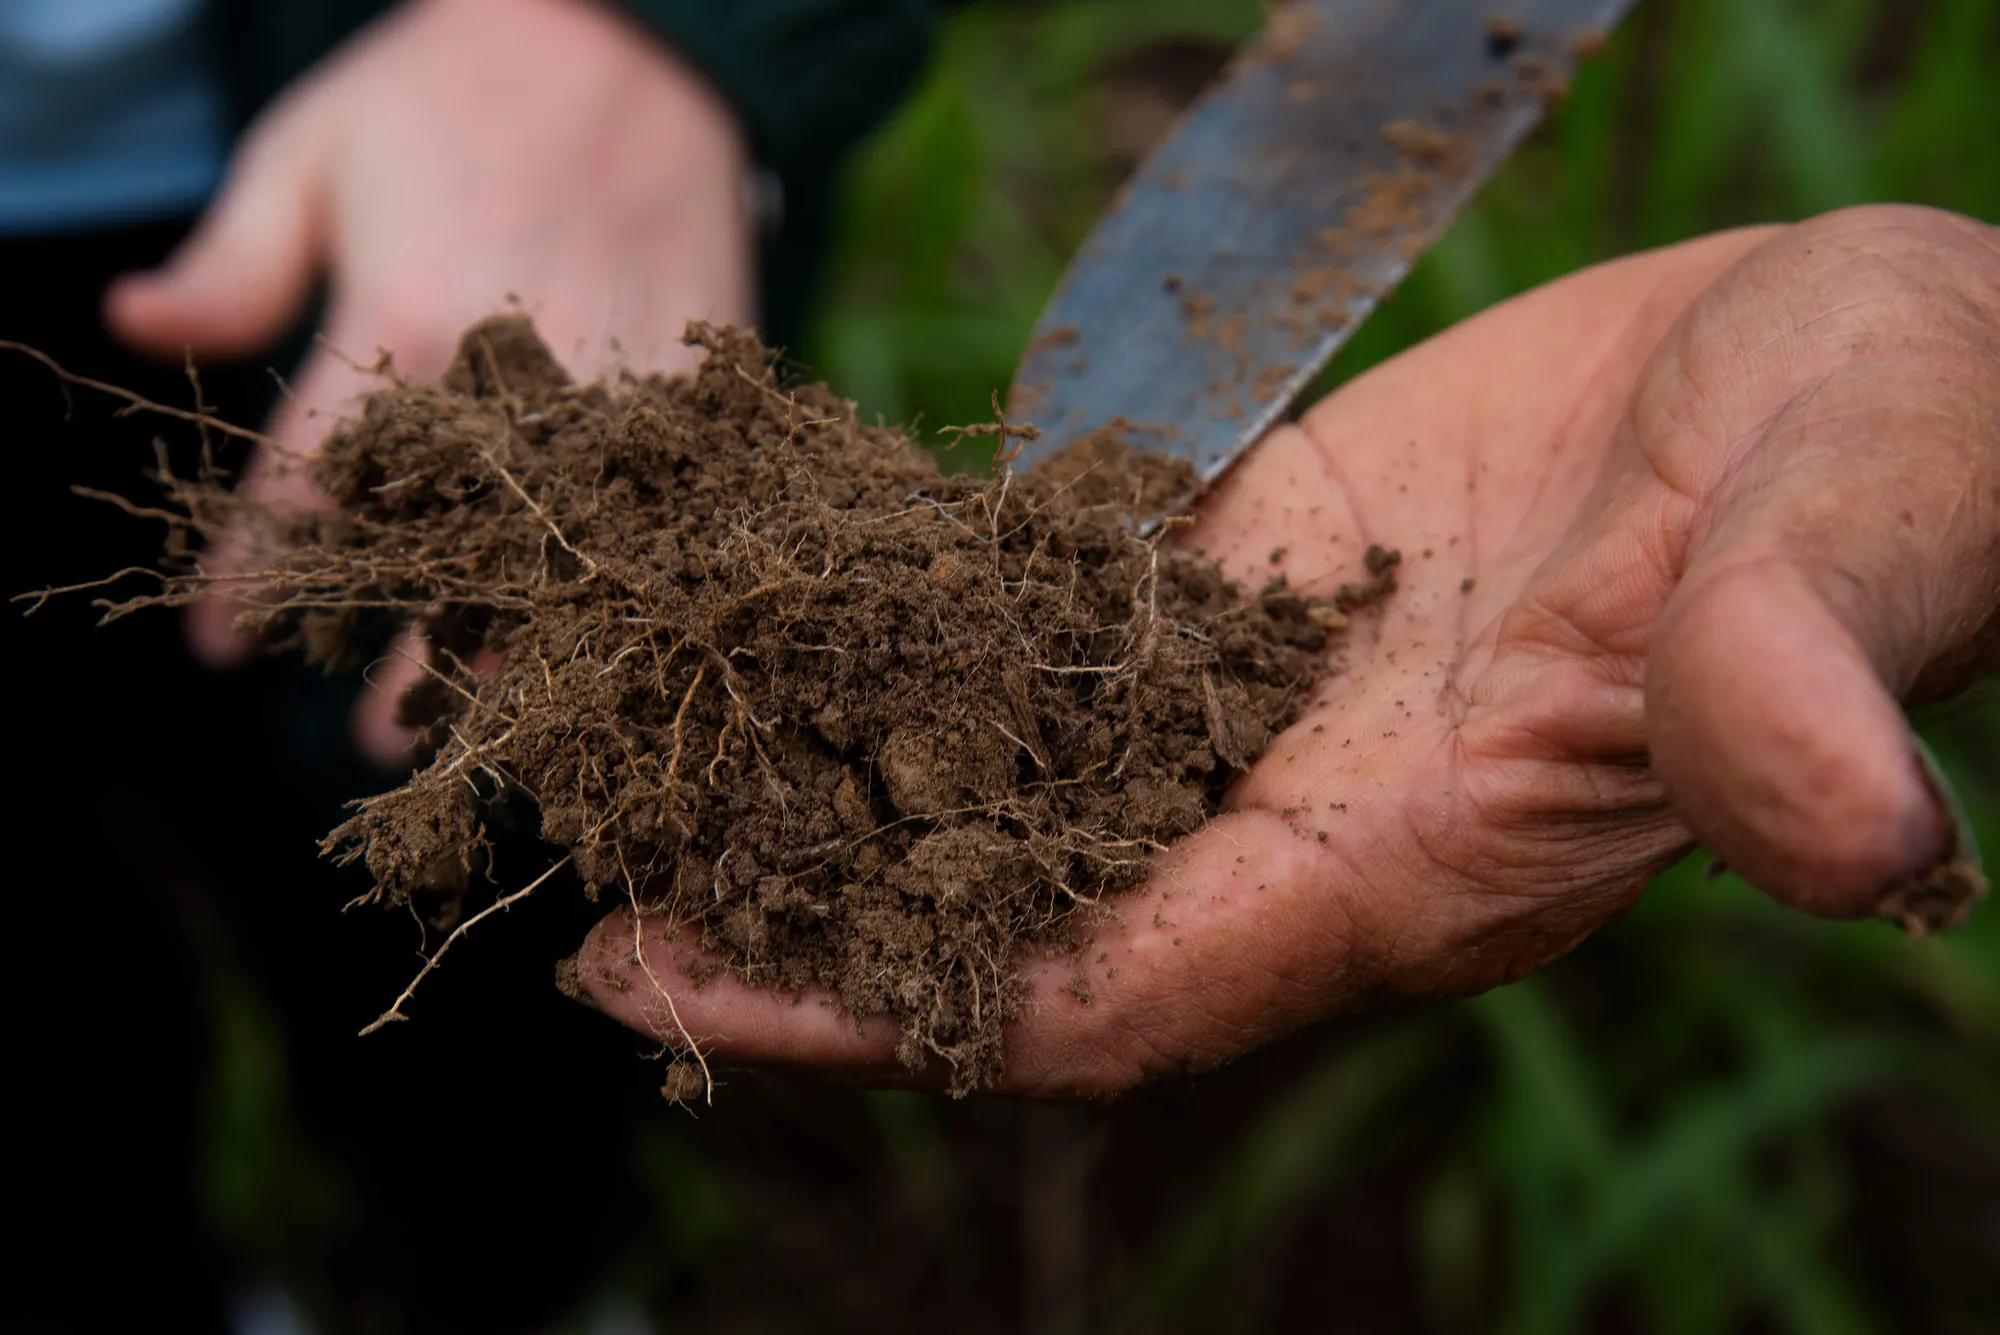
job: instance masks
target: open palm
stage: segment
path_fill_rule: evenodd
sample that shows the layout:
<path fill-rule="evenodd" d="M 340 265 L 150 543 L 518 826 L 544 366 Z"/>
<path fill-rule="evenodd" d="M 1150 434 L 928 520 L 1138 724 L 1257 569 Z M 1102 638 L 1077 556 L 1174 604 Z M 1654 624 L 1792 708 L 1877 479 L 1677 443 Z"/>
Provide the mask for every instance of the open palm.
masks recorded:
<path fill-rule="evenodd" d="M 1381 1002 L 1467 993 L 1513 979 L 1555 958 L 1631 904 L 1654 874 L 1700 839 L 1765 890 L 1803 909 L 1839 917 L 1882 912 L 1918 929 L 1948 925 L 1970 903 L 1973 877 L 1935 874 L 1963 850 L 1916 752 L 1897 701 L 1961 689 L 2000 653 L 2000 232 L 1951 215 L 1884 207 L 1838 214 L 1795 227 L 1731 233 L 1592 269 L 1485 313 L 1360 379 L 1268 438 L 1206 499 L 1186 538 L 1249 582 L 1273 573 L 1316 588 L 1355 577 L 1372 543 L 1401 551 L 1399 591 L 1358 623 L 1314 703 L 1234 788 L 1222 816 L 1170 852 L 1081 952 L 1029 963 L 1031 1002 L 1008 1036 L 1007 1087 L 1027 1093 L 1107 1093 L 1165 1071 L 1203 1068 L 1320 1017 Z M 646 967 L 675 994 L 680 1023 L 722 1056 L 890 1072 L 890 1029 L 719 979 L 693 988 L 694 945 L 647 923 Z M 641 976 L 630 919 L 615 915 L 592 935 L 580 976 L 600 1007 L 648 1033 L 659 1023 L 648 986 L 618 987 L 616 974 Z"/>

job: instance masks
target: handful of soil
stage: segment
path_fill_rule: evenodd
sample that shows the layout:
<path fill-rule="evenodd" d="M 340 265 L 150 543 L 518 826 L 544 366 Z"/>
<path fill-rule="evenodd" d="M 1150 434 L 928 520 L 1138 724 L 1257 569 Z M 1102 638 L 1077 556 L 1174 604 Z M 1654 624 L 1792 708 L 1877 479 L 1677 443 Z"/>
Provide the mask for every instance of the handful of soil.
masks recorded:
<path fill-rule="evenodd" d="M 943 1057 L 961 1094 L 995 1077 L 1024 950 L 1063 946 L 1110 894 L 1144 879 L 1149 855 L 1213 815 L 1226 784 L 1296 711 L 1345 615 L 1282 585 L 1239 593 L 1210 562 L 1141 535 L 1133 521 L 1155 497 L 1183 489 L 1177 466 L 1097 440 L 1029 476 L 950 477 L 902 434 L 858 422 L 853 406 L 819 386 L 786 387 L 753 336 L 698 326 L 689 333 L 710 355 L 694 375 L 573 383 L 521 317 L 499 317 L 471 329 L 442 384 L 385 387 L 333 433 L 315 468 L 335 508 L 299 518 L 263 517 L 276 543 L 247 619 L 331 669 L 357 667 L 379 648 L 386 623 L 413 618 L 427 639 L 426 677 L 400 702 L 404 720 L 422 729 L 432 758 L 400 788 L 368 800 L 327 840 L 327 852 L 366 863 L 380 903 L 463 895 L 482 866 L 492 803 L 525 794 L 592 894 L 609 888 L 647 917 L 694 925 L 726 969 L 774 990 L 827 989 L 853 1015 L 893 1017 L 906 1063 Z M 242 506 L 217 480 L 167 481 L 185 536 L 213 533 Z M 210 582 L 187 566 L 130 607 L 190 601 Z"/>

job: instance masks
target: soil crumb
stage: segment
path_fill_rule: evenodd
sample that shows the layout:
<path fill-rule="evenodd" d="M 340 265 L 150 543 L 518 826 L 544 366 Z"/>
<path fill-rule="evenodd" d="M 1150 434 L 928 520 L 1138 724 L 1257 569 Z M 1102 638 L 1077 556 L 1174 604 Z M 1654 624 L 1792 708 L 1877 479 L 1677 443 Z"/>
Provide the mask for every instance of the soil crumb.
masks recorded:
<path fill-rule="evenodd" d="M 1488 14 L 1484 19 L 1485 43 L 1488 54 L 1495 59 L 1505 59 L 1518 49 L 1524 37 L 1524 26 L 1516 19 L 1501 14 Z"/>
<path fill-rule="evenodd" d="M 567 855 L 589 892 L 633 901 L 649 934 L 689 923 L 730 973 L 783 993 L 823 987 L 854 1017 L 889 1016 L 900 1026 L 903 1062 L 943 1061 L 956 1094 L 994 1079 L 1028 952 L 1072 947 L 1114 894 L 1143 880 L 1150 855 L 1215 813 L 1225 787 L 1301 706 L 1346 618 L 1279 580 L 1245 593 L 1209 562 L 1144 535 L 1133 521 L 1149 502 L 1193 490 L 1176 465 L 1094 438 L 1084 453 L 1020 476 L 948 477 L 905 435 L 858 421 L 854 407 L 821 386 L 788 386 L 754 336 L 697 325 L 688 336 L 710 354 L 695 374 L 574 383 L 521 317 L 503 315 L 471 329 L 442 383 L 388 385 L 332 433 L 315 469 L 333 507 L 300 517 L 261 516 L 273 551 L 249 624 L 333 670 L 367 663 L 402 619 L 420 626 L 426 674 L 399 705 L 432 756 L 403 786 L 361 803 L 324 849 L 372 874 L 371 903 L 465 894 L 484 867 L 489 815 L 502 800 L 532 799 L 543 838 Z M 162 590 L 116 609 L 186 603 L 208 587 L 185 553 L 245 511 L 218 479 L 166 479 L 179 555 Z M 1371 552 L 1369 597 L 1393 575 L 1393 560 Z M 668 1071 L 668 1097 L 691 1096 L 687 1060 Z"/>
<path fill-rule="evenodd" d="M 1974 906 L 1990 892 L 1990 885 L 1976 861 L 1965 857 L 1954 857 L 1894 885 L 1878 902 L 1877 914 L 1895 923 L 1908 935 L 1919 938 L 1954 931 L 1967 921 Z"/>

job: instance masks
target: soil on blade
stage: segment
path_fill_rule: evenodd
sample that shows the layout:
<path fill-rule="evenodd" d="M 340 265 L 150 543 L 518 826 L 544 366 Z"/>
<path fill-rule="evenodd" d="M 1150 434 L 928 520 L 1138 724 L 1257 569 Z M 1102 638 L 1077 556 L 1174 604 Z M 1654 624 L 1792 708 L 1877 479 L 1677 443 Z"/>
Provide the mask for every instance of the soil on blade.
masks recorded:
<path fill-rule="evenodd" d="M 1109 896 L 1143 879 L 1150 855 L 1215 813 L 1224 788 L 1300 706 L 1345 618 L 1340 608 L 1277 583 L 1246 594 L 1209 562 L 1140 534 L 1132 519 L 1151 498 L 1190 490 L 1173 466 L 1099 439 L 1032 474 L 950 478 L 901 433 L 868 424 L 825 387 L 785 385 L 752 335 L 696 327 L 709 358 L 692 376 L 574 383 L 520 317 L 498 317 L 471 330 L 441 384 L 385 387 L 333 433 L 315 468 L 333 508 L 267 524 L 275 546 L 251 621 L 329 667 L 353 667 L 379 651 L 384 623 L 414 617 L 427 639 L 427 674 L 400 705 L 433 750 L 406 784 L 366 802 L 328 839 L 328 852 L 365 863 L 382 903 L 464 891 L 484 861 L 488 813 L 501 797 L 531 797 L 544 839 L 566 850 L 587 886 L 697 930 L 726 970 L 787 993 L 824 987 L 853 1015 L 893 1017 L 906 1063 L 943 1058 L 956 1093 L 979 1087 L 1000 1070 L 1002 1026 L 1018 1007 L 1024 951 L 1067 944 Z M 214 480 L 168 481 L 188 535 L 211 534 L 243 507 Z M 186 567 L 149 603 L 187 601 L 207 583 Z"/>

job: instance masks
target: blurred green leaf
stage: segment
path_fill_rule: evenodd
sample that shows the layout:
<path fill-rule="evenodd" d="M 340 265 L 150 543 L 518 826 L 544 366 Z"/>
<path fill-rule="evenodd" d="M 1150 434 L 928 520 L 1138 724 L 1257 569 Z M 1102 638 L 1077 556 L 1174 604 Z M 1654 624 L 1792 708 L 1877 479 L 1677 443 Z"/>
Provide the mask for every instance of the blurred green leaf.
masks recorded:
<path fill-rule="evenodd" d="M 1211 1184 L 1194 1206 L 1157 1244 L 1118 1326 L 1157 1331 L 1170 1313 L 1181 1312 L 1194 1297 L 1224 1280 L 1279 1221 L 1305 1201 L 1337 1187 L 1350 1161 L 1367 1153 L 1362 1130 L 1390 1113 L 1396 1102 L 1420 1077 L 1434 1070 L 1441 1048 L 1437 1034 L 1407 1027 L 1354 1045 L 1331 1059 L 1259 1117 L 1215 1167 Z"/>

